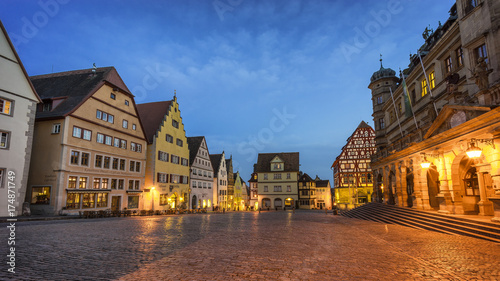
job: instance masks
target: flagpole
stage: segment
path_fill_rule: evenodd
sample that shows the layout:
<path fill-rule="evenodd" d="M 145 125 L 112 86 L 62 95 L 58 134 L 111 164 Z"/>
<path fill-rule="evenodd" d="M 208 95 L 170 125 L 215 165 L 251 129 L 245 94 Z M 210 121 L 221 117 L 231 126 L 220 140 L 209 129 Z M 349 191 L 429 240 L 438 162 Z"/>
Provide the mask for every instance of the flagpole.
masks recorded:
<path fill-rule="evenodd" d="M 402 77 L 404 85 L 403 90 L 403 94 L 405 94 L 405 91 L 409 101 L 410 107 L 413 117 L 416 127 L 416 129 L 419 129 L 415 116 L 410 97 L 405 80 L 404 73 L 403 74 L 400 68 L 400 74 Z"/>
<path fill-rule="evenodd" d="M 432 92 L 429 81 L 427 77 L 423 62 L 420 53 L 420 51 L 417 51 L 421 64 L 423 70 L 424 76 L 426 80 L 427 86 L 428 87 L 431 98 L 433 98 Z M 434 101 L 432 101 L 436 114 L 436 117 L 438 114 L 437 108 Z"/>
<path fill-rule="evenodd" d="M 389 87 L 391 96 L 397 119 L 400 130 L 401 135 L 403 138 L 403 134 L 399 118 L 398 113 L 398 111 L 395 105 L 395 101 L 393 95 L 393 93 L 391 87 Z"/>

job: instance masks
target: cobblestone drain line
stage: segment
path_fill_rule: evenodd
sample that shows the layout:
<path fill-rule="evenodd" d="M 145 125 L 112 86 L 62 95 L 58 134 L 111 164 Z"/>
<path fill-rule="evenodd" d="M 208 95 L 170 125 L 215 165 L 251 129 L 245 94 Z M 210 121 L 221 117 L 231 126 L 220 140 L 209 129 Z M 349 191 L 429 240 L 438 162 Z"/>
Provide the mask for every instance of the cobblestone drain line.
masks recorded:
<path fill-rule="evenodd" d="M 362 232 L 366 235 L 370 237 L 374 240 L 376 240 L 383 244 L 384 244 L 393 249 L 393 251 L 397 252 L 413 260 L 417 263 L 423 266 L 423 267 L 434 268 L 436 272 L 443 271 L 451 276 L 456 279 L 447 279 L 450 280 L 466 280 L 456 274 L 452 271 L 448 270 L 445 268 L 437 267 L 432 263 L 424 259 L 417 257 L 411 255 L 407 253 L 401 248 L 394 245 L 388 241 L 384 239 L 379 236 L 372 235 L 371 232 L 358 228 L 358 231 Z M 389 232 L 389 228 L 388 224 L 385 224 L 385 230 L 387 234 Z M 395 225 L 391 225 L 391 227 L 393 226 Z M 353 227 L 352 225 L 349 226 Z"/>

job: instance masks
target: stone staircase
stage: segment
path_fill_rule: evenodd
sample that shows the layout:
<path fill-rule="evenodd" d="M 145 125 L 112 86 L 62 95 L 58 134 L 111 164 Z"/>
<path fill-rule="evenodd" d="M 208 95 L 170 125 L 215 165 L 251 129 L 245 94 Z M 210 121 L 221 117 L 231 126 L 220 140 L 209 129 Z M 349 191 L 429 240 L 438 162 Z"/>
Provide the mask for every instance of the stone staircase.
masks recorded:
<path fill-rule="evenodd" d="M 447 215 L 444 215 L 407 208 L 377 203 L 369 203 L 348 211 L 341 212 L 342 216 L 346 217 L 373 221 L 388 224 L 396 224 L 419 229 L 434 231 L 454 235 L 463 235 L 495 242 L 500 244 L 500 224 L 491 222 L 486 222 Z"/>

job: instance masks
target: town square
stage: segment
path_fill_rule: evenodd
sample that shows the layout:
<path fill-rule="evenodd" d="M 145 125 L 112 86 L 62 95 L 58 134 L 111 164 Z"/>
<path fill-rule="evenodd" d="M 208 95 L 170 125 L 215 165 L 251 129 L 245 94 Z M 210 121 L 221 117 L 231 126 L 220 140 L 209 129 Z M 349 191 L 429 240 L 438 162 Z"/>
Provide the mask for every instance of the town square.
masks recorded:
<path fill-rule="evenodd" d="M 0 4 L 0 218 L 1 280 L 499 280 L 500 200 L 500 0 L 358 0 L 354 1 L 332 0 L 123 0 L 3 0 Z"/>
<path fill-rule="evenodd" d="M 16 232 L 16 274 L 10 274 L 2 264 L 0 280 L 360 280 L 495 280 L 500 278 L 500 244 L 463 236 L 442 234 L 395 225 L 389 225 L 337 216 L 320 211 L 281 211 L 239 212 L 110 218 L 80 219 L 18 222 Z M 4 238 L 8 229 L 2 227 L 0 234 Z M 2 253 L 6 252 L 6 243 L 1 244 Z"/>

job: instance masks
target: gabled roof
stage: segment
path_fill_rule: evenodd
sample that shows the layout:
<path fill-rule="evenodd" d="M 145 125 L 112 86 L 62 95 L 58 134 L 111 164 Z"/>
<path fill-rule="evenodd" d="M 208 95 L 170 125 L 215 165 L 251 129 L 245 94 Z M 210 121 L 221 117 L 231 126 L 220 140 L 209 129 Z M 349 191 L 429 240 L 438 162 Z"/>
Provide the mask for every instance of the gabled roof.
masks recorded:
<path fill-rule="evenodd" d="M 212 166 L 214 169 L 214 177 L 217 177 L 218 174 L 220 169 L 222 158 L 223 160 L 223 154 L 210 154 L 210 161 L 211 159 Z"/>
<path fill-rule="evenodd" d="M 353 142 L 354 139 L 358 131 L 359 130 L 364 129 L 368 129 L 374 136 L 375 132 L 372 127 L 367 124 L 363 121 L 361 121 L 361 122 L 351 135 L 347 140 L 345 145 L 342 147 L 342 151 L 341 152 L 336 158 L 331 167 L 332 168 L 337 165 L 341 157 L 342 156 L 346 154 L 346 151 L 350 143 Z M 375 148 L 375 146 L 370 147 L 374 150 Z M 367 149 L 367 147 L 365 147 L 362 149 Z"/>
<path fill-rule="evenodd" d="M 11 56 L 7 57 L 12 61 L 15 61 L 19 66 L 23 74 L 25 79 L 32 91 L 37 103 L 41 102 L 41 100 L 33 85 L 30 80 L 28 75 L 23 65 L 21 60 L 18 55 L 12 42 L 3 24 L 0 19 L 0 28 L 12 52 L 13 57 Z M 3 54 L 1 55 L 5 56 L 8 54 Z M 2 85 L 2 89 L 4 86 L 6 85 Z M 26 97 L 24 98 L 28 98 L 30 97 Z"/>
<path fill-rule="evenodd" d="M 133 96 L 119 75 L 114 67 L 104 67 L 95 69 L 95 73 L 90 69 L 71 71 L 42 75 L 34 76 L 30 77 L 32 83 L 37 92 L 42 100 L 46 99 L 65 98 L 60 104 L 51 111 L 39 112 L 36 113 L 36 119 L 47 118 L 63 117 L 73 112 L 100 88 L 105 84 L 108 84 L 119 89 L 126 94 L 133 98 Z"/>
<path fill-rule="evenodd" d="M 299 179 L 298 181 L 301 182 L 313 182 L 314 180 L 306 173 L 304 173 Z"/>
<path fill-rule="evenodd" d="M 165 119 L 171 105 L 171 101 L 163 101 L 161 102 L 156 102 L 140 104 L 137 104 L 137 110 L 143 127 L 149 144 L 153 143 L 154 138 L 162 125 Z"/>
<path fill-rule="evenodd" d="M 284 161 L 284 172 L 299 172 L 299 152 L 292 152 L 290 153 L 259 153 L 257 163 L 255 167 L 255 172 L 259 173 L 266 172 L 271 172 L 271 161 L 277 156 Z"/>
<path fill-rule="evenodd" d="M 318 180 L 314 181 L 316 182 L 316 187 L 328 187 L 329 185 L 329 180 Z"/>
<path fill-rule="evenodd" d="M 190 165 L 192 165 L 193 164 L 199 149 L 204 139 L 204 136 L 199 136 L 195 137 L 187 137 L 188 146 L 190 153 Z"/>

